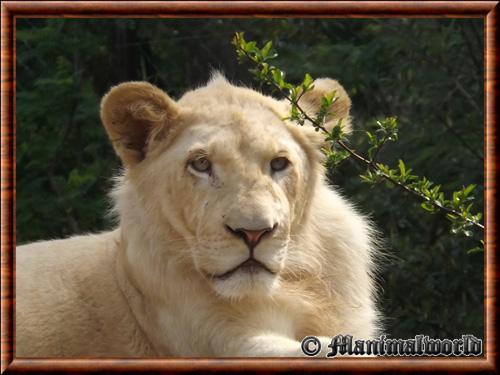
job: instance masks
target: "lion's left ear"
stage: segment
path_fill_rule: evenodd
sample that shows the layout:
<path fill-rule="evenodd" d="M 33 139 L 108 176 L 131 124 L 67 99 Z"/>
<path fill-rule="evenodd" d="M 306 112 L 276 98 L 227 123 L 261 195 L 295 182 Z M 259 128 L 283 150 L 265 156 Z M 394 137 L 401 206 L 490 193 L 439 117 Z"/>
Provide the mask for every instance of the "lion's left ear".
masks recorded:
<path fill-rule="evenodd" d="M 321 106 L 322 97 L 335 91 L 335 95 L 336 99 L 330 108 L 330 114 L 326 119 L 324 126 L 329 131 L 337 124 L 339 119 L 342 119 L 342 126 L 344 133 L 351 133 L 351 120 L 349 112 L 351 105 L 351 101 L 344 88 L 340 85 L 338 81 L 328 78 L 320 78 L 313 81 L 314 88 L 310 91 L 306 92 L 299 100 L 299 105 L 306 113 L 312 117 L 318 112 Z"/>

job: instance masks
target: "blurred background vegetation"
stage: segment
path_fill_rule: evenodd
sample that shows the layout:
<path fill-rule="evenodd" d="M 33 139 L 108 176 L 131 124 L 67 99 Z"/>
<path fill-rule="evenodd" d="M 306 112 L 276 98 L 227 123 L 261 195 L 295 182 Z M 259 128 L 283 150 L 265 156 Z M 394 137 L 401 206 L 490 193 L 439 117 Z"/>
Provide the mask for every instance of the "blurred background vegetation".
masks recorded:
<path fill-rule="evenodd" d="M 483 209 L 483 21 L 479 19 L 104 19 L 62 19 L 17 19 L 16 39 L 17 197 L 17 243 L 22 243 L 108 229 L 114 225 L 105 217 L 110 205 L 106 195 L 111 185 L 111 177 L 120 167 L 100 123 L 98 114 L 100 97 L 113 85 L 128 80 L 147 80 L 163 88 L 173 97 L 178 97 L 186 90 L 206 82 L 212 70 L 220 70 L 233 82 L 259 88 L 247 71 L 248 66 L 238 65 L 231 39 L 235 31 L 245 31 L 247 40 L 272 41 L 280 54 L 277 64 L 286 72 L 288 81 L 298 83 L 307 71 L 314 77 L 332 77 L 338 79 L 352 97 L 355 131 L 351 138 L 352 145 L 366 151 L 365 131 L 379 118 L 397 116 L 400 127 L 400 140 L 382 150 L 380 160 L 395 166 L 399 157 L 420 176 L 426 176 L 449 192 L 471 183 L 477 184 L 475 212 Z M 467 333 L 483 338 L 483 253 L 467 254 L 467 250 L 477 245 L 468 239 L 451 235 L 446 218 L 421 211 L 418 200 L 382 185 L 371 187 L 362 183 L 358 176 L 362 171 L 350 160 L 328 174 L 330 179 L 363 212 L 371 216 L 384 239 L 390 258 L 380 272 L 380 302 L 385 318 L 386 333 L 393 337 L 409 338 L 417 334 L 454 338 Z"/>

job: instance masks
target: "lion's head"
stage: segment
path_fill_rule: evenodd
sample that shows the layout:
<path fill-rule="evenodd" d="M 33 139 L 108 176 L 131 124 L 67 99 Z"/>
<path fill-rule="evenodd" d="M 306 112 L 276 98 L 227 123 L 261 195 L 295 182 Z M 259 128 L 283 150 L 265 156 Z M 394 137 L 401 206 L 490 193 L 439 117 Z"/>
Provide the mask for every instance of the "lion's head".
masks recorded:
<path fill-rule="evenodd" d="M 103 99 L 101 109 L 102 120 L 115 149 L 125 165 L 128 177 L 139 192 L 137 204 L 151 210 L 159 208 L 162 221 L 173 228 L 189 245 L 189 256 L 196 270 L 209 281 L 214 290 L 221 296 L 234 298 L 256 293 L 268 293 L 279 287 L 280 273 L 286 266 L 289 243 L 296 236 L 300 236 L 300 228 L 307 213 L 311 194 L 321 173 L 320 148 L 323 139 L 309 126 L 300 127 L 285 120 L 289 113 L 289 106 L 286 101 L 279 101 L 250 89 L 233 86 L 218 74 L 204 87 L 188 92 L 176 102 L 165 93 L 151 84 L 143 82 L 128 82 L 114 87 Z M 336 89 L 337 98 L 325 127 L 332 127 L 340 117 L 348 127 L 350 100 L 342 87 L 335 80 L 321 79 L 316 81 L 314 89 L 301 98 L 300 105 L 312 114 L 319 108 L 321 96 Z"/>

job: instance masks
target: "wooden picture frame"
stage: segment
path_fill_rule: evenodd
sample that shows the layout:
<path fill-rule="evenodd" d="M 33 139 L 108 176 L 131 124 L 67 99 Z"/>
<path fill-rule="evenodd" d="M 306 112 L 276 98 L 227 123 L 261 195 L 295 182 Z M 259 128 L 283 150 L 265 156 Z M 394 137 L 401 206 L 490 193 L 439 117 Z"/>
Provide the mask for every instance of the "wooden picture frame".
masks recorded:
<path fill-rule="evenodd" d="M 496 281 L 498 277 L 496 208 L 498 159 L 496 147 L 497 135 L 498 40 L 497 35 L 498 1 L 244 1 L 161 1 L 141 2 L 101 1 L 88 2 L 70 1 L 6 1 L 1 4 L 2 30 L 1 75 L 1 262 L 1 371 L 10 373 L 25 372 L 70 371 L 74 372 L 117 371 L 179 372 L 190 371 L 236 371 L 240 370 L 265 371 L 305 370 L 314 371 L 340 370 L 353 371 L 378 371 L 382 370 L 425 371 L 437 370 L 458 371 L 497 371 L 497 341 L 498 324 L 496 318 L 498 300 Z M 485 356 L 481 358 L 375 358 L 317 359 L 252 359 L 246 358 L 224 359 L 209 358 L 197 359 L 184 358 L 158 359 L 37 359 L 15 358 L 14 323 L 15 296 L 14 291 L 15 267 L 15 201 L 16 197 L 15 166 L 15 22 L 18 17 L 157 17 L 173 18 L 196 17 L 368 17 L 469 17 L 484 19 L 485 43 L 484 55 L 485 69 L 485 168 L 485 275 Z"/>

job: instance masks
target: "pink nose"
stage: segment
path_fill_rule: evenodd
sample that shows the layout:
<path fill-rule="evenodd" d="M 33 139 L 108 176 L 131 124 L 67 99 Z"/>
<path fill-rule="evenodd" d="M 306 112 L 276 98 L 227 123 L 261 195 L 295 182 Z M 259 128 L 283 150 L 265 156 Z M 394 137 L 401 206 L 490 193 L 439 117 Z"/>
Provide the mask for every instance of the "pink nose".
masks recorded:
<path fill-rule="evenodd" d="M 249 230 L 241 228 L 233 229 L 227 225 L 226 227 L 229 231 L 237 236 L 242 238 L 249 247 L 254 248 L 260 241 L 264 235 L 271 232 L 275 229 L 277 225 L 274 225 L 274 227 L 255 230 Z"/>
<path fill-rule="evenodd" d="M 260 241 L 263 235 L 271 230 L 271 228 L 265 228 L 267 229 L 257 230 L 248 230 L 242 229 L 241 231 L 244 236 L 247 243 L 253 247 L 255 247 Z"/>

